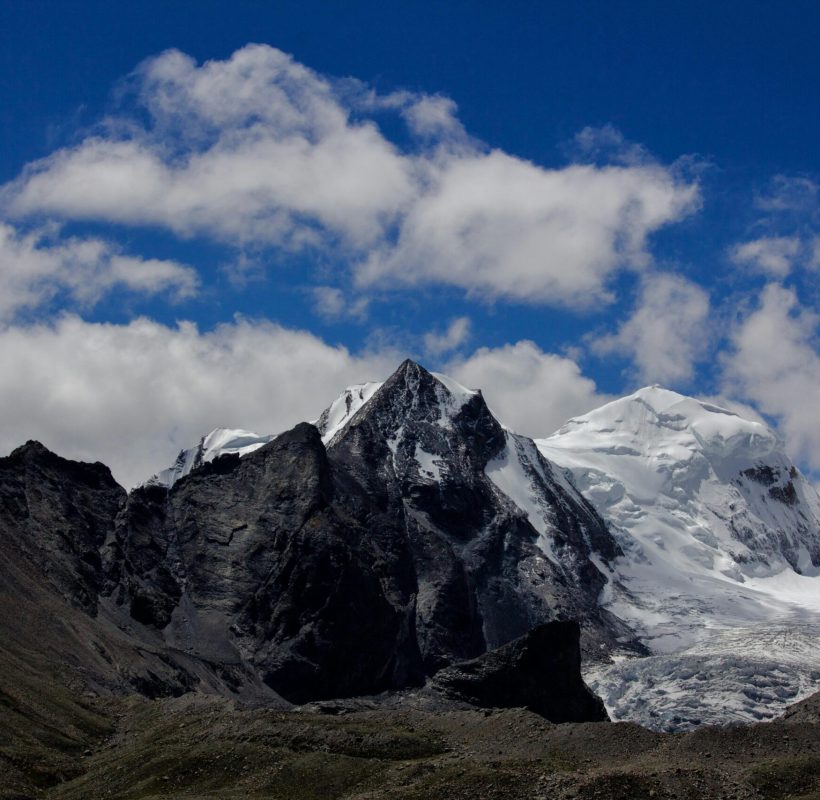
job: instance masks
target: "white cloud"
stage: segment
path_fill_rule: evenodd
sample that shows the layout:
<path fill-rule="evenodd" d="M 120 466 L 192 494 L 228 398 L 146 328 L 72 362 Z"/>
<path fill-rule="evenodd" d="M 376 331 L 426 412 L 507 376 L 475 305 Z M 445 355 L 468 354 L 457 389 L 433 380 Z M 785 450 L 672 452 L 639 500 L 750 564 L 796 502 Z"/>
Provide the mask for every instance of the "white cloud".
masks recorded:
<path fill-rule="evenodd" d="M 766 191 L 758 195 L 755 202 L 756 206 L 764 211 L 780 213 L 789 212 L 816 212 L 820 198 L 820 184 L 805 176 L 797 176 L 777 175 L 772 178 Z"/>
<path fill-rule="evenodd" d="M 451 321 L 445 332 L 439 334 L 429 331 L 424 337 L 424 351 L 433 356 L 437 356 L 457 349 L 469 339 L 471 324 L 468 317 L 458 317 Z"/>
<path fill-rule="evenodd" d="M 811 270 L 820 271 L 820 235 L 815 235 L 810 246 L 810 257 L 807 265 Z"/>
<path fill-rule="evenodd" d="M 583 159 L 597 160 L 602 159 L 611 162 L 634 165 L 650 163 L 652 160 L 646 148 L 639 144 L 628 142 L 620 130 L 610 124 L 597 127 L 587 126 L 577 133 L 572 141 L 572 148 Z"/>
<path fill-rule="evenodd" d="M 517 432 L 534 437 L 544 437 L 556 430 L 569 418 L 585 413 L 614 398 L 597 392 L 594 381 L 582 375 L 580 368 L 574 361 L 555 354 L 545 353 L 533 342 L 525 340 L 495 348 L 479 348 L 468 358 L 451 361 L 444 370 L 468 387 L 481 388 L 487 403 L 502 422 Z"/>
<path fill-rule="evenodd" d="M 337 287 L 329 286 L 317 286 L 310 289 L 314 302 L 314 310 L 321 317 L 329 321 L 333 321 L 346 318 L 362 321 L 366 318 L 369 304 L 369 297 L 350 297 L 348 293 Z"/>
<path fill-rule="evenodd" d="M 282 431 L 302 420 L 315 418 L 348 385 L 367 380 L 382 380 L 396 368 L 404 354 L 388 347 L 356 355 L 305 332 L 241 318 L 204 333 L 188 321 L 170 327 L 141 317 L 127 324 L 91 323 L 67 314 L 52 323 L 0 330 L 0 453 L 8 452 L 33 437 L 64 457 L 105 462 L 124 486 L 131 487 L 172 462 L 180 448 L 191 446 L 214 427 L 240 427 L 268 434 Z M 523 341 L 496 349 L 480 348 L 471 357 L 447 364 L 447 371 L 465 384 L 483 388 L 488 403 L 506 424 L 529 435 L 547 435 L 571 416 L 583 413 L 611 398 L 596 393 L 595 386 L 570 359 L 542 352 L 533 342 Z"/>
<path fill-rule="evenodd" d="M 74 149 L 60 151 L 27 169 L 14 189 L 11 209 L 19 213 L 39 212 L 75 219 L 98 219 L 121 223 L 168 227 L 181 236 L 206 235 L 236 243 L 275 245 L 291 251 L 321 244 L 326 238 L 362 248 L 382 236 L 385 226 L 409 197 L 411 187 L 405 165 L 372 127 L 354 127 L 314 143 L 301 136 L 280 138 L 266 129 L 253 126 L 225 137 L 201 153 L 193 152 L 177 163 L 163 160 L 160 146 L 145 142 L 89 139 Z"/>
<path fill-rule="evenodd" d="M 3 188 L 2 199 L 9 213 L 167 227 L 182 236 L 206 235 L 241 246 L 274 247 L 289 251 L 320 247 L 354 266 L 359 285 L 450 284 L 481 295 L 530 302 L 584 306 L 608 300 L 607 281 L 620 269 L 641 269 L 651 262 L 647 242 L 652 232 L 691 213 L 698 206 L 698 188 L 657 163 L 637 163 L 615 166 L 571 165 L 562 169 L 546 169 L 471 141 L 456 117 L 456 106 L 449 98 L 398 92 L 381 98 L 361 87 L 326 79 L 275 48 L 251 44 L 224 60 L 197 65 L 190 57 L 172 50 L 144 63 L 131 78 L 138 98 L 149 117 L 146 125 L 124 114 L 108 120 L 106 129 L 28 166 L 17 180 Z M 386 138 L 375 122 L 380 114 L 402 114 L 413 139 L 405 152 Z"/>
<path fill-rule="evenodd" d="M 796 459 L 805 461 L 814 470 L 820 470 L 820 427 L 817 414 L 820 407 L 820 355 L 817 336 L 820 319 L 816 313 L 801 307 L 794 291 L 771 283 L 762 291 L 759 307 L 741 321 L 732 334 L 733 350 L 723 358 L 725 392 L 749 401 L 764 413 L 777 419 L 779 429 L 786 439 L 791 453 Z"/>
<path fill-rule="evenodd" d="M 129 120 L 118 120 L 110 134 L 92 137 L 30 165 L 10 191 L 11 207 L 19 213 L 42 212 L 67 217 L 169 227 L 182 236 L 202 234 L 234 242 L 272 244 L 295 250 L 328 238 L 353 246 L 365 246 L 383 234 L 384 228 L 412 193 L 410 166 L 370 121 L 353 122 L 328 82 L 277 49 L 250 44 L 225 61 L 209 61 L 199 67 L 186 55 L 172 50 L 144 63 L 134 75 L 139 97 L 151 116 L 151 126 L 143 128 Z"/>
<path fill-rule="evenodd" d="M 402 110 L 402 114 L 411 130 L 416 136 L 434 138 L 443 136 L 452 137 L 461 137 L 465 135 L 463 128 L 457 117 L 457 105 L 452 99 L 442 96 L 423 96 L 419 98 L 411 98 Z"/>
<path fill-rule="evenodd" d="M 598 355 L 618 354 L 633 359 L 636 372 L 641 382 L 675 384 L 689 382 L 693 375 L 695 362 L 703 355 L 708 341 L 709 296 L 703 289 L 682 277 L 669 274 L 660 274 L 646 278 L 643 283 L 637 305 L 630 318 L 623 322 L 616 333 L 591 340 L 591 350 Z"/>
<path fill-rule="evenodd" d="M 57 238 L 47 229 L 22 234 L 13 227 L 0 222 L 0 323 L 9 322 L 21 311 L 35 309 L 63 292 L 81 305 L 88 306 L 94 304 L 106 293 L 118 286 L 132 291 L 147 294 L 169 291 L 176 300 L 193 295 L 198 287 L 197 273 L 191 268 L 173 261 L 139 258 L 123 254 L 114 244 L 97 238 Z"/>
<path fill-rule="evenodd" d="M 800 240 L 795 237 L 763 237 L 734 246 L 730 251 L 730 258 L 735 264 L 751 266 L 768 275 L 781 278 L 787 276 L 791 271 L 800 252 L 801 246 Z"/>
<path fill-rule="evenodd" d="M 88 323 L 74 316 L 64 316 L 53 324 L 0 330 L 0 452 L 7 452 L 33 437 L 65 457 L 105 462 L 124 485 L 131 486 L 172 462 L 179 449 L 190 446 L 215 427 L 240 427 L 267 433 L 283 431 L 303 419 L 315 418 L 347 384 L 384 378 L 398 365 L 401 355 L 389 351 L 355 356 L 344 348 L 330 346 L 308 333 L 241 319 L 204 334 L 189 322 L 171 328 L 143 318 L 124 325 Z"/>
<path fill-rule="evenodd" d="M 587 306 L 610 299 L 606 287 L 608 279 L 622 267 L 641 269 L 651 261 L 646 246 L 649 233 L 692 211 L 697 199 L 697 188 L 679 185 L 669 172 L 659 167 L 615 167 L 571 166 L 558 170 L 548 170 L 497 151 L 452 159 L 441 166 L 403 220 L 398 241 L 373 252 L 357 273 L 359 284 L 446 283 L 492 297 L 504 297 L 518 301 Z"/>

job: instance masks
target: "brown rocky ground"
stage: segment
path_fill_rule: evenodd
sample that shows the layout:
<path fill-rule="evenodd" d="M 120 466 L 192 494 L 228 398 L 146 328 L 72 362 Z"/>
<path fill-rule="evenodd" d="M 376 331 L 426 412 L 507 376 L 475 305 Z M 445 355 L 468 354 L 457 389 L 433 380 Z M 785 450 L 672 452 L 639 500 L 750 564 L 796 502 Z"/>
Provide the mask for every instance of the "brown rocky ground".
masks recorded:
<path fill-rule="evenodd" d="M 366 711 L 329 715 L 314 711 L 246 709 L 226 699 L 192 694 L 172 699 L 148 700 L 140 697 L 74 700 L 57 692 L 46 704 L 34 685 L 20 691 L 16 706 L 6 693 L 1 696 L 0 798 L 51 798 L 55 800 L 187 798 L 299 800 L 341 798 L 360 800 L 560 798 L 677 798 L 681 800 L 735 798 L 820 799 L 820 697 L 816 696 L 779 722 L 744 727 L 706 728 L 687 734 L 657 734 L 630 724 L 593 723 L 554 725 L 525 710 L 427 712 L 414 710 Z"/>

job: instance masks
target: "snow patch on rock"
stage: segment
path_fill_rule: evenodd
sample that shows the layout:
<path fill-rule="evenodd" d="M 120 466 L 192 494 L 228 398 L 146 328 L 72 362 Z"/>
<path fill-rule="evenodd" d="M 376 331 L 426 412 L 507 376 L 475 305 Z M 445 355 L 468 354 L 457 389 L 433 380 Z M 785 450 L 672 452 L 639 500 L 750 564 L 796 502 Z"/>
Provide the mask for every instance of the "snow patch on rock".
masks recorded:
<path fill-rule="evenodd" d="M 198 467 L 223 455 L 232 454 L 243 456 L 260 448 L 274 439 L 275 435 L 259 435 L 253 432 L 240 429 L 217 428 L 202 438 L 196 446 L 181 451 L 173 465 L 157 473 L 148 480 L 145 485 L 159 485 L 170 489 L 175 483 Z"/>

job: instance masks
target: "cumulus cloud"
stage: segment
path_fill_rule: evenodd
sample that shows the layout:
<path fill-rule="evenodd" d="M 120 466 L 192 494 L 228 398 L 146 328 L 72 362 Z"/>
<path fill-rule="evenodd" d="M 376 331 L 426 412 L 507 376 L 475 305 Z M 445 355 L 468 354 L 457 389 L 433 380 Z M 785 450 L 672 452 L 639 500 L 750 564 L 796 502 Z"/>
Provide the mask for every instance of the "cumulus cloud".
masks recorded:
<path fill-rule="evenodd" d="M 495 348 L 481 347 L 468 358 L 451 361 L 445 368 L 448 373 L 468 387 L 481 388 L 488 405 L 502 422 L 517 432 L 534 437 L 544 437 L 556 430 L 569 418 L 585 413 L 614 398 L 597 391 L 594 381 L 584 376 L 576 362 L 562 356 L 542 351 L 534 342 L 525 340 Z"/>
<path fill-rule="evenodd" d="M 0 453 L 8 452 L 33 437 L 65 457 L 106 462 L 123 485 L 131 487 L 172 462 L 180 449 L 191 446 L 214 427 L 239 427 L 266 433 L 283 431 L 303 419 L 314 419 L 348 385 L 367 380 L 382 380 L 396 368 L 405 354 L 389 347 L 357 354 L 329 344 L 307 332 L 241 318 L 205 333 L 188 321 L 170 327 L 142 317 L 127 324 L 93 323 L 66 314 L 53 323 L 0 329 L 0 404 L 4 410 L 0 428 Z M 445 369 L 466 385 L 482 388 L 490 406 L 512 428 L 531 435 L 546 435 L 568 419 L 611 399 L 601 394 L 572 360 L 541 351 L 533 342 L 524 341 L 494 349 L 480 348 L 468 358 L 450 362 Z"/>
<path fill-rule="evenodd" d="M 800 306 L 796 292 L 776 284 L 769 284 L 761 294 L 759 306 L 738 323 L 731 337 L 732 349 L 723 359 L 725 392 L 749 401 L 764 413 L 776 419 L 794 457 L 805 462 L 815 471 L 820 470 L 820 427 L 817 423 L 817 412 L 820 407 L 820 355 L 817 335 L 820 318 L 817 314 Z"/>
<path fill-rule="evenodd" d="M 397 242 L 373 252 L 358 272 L 359 284 L 439 282 L 458 286 L 474 293 L 522 301 L 585 307 L 608 299 L 607 280 L 621 267 L 643 268 L 651 261 L 646 246 L 648 235 L 661 226 L 690 212 L 696 200 L 697 189 L 678 185 L 669 172 L 659 167 L 599 167 L 576 165 L 549 171 L 496 150 L 488 154 L 457 158 L 441 166 L 426 192 L 418 198 L 403 220 Z"/>
<path fill-rule="evenodd" d="M 763 237 L 736 245 L 730 250 L 730 259 L 737 265 L 747 265 L 773 277 L 785 277 L 790 273 L 796 261 L 801 249 L 801 244 L 799 239 L 795 237 Z"/>
<path fill-rule="evenodd" d="M 170 51 L 144 63 L 133 76 L 137 93 L 152 122 L 146 127 L 122 121 L 106 134 L 93 136 L 30 166 L 10 191 L 12 208 L 19 213 L 42 212 L 70 218 L 101 219 L 122 223 L 166 226 L 182 235 L 204 234 L 233 242 L 251 242 L 298 249 L 326 238 L 363 247 L 384 233 L 383 228 L 413 192 L 409 167 L 371 121 L 353 122 L 328 81 L 274 48 L 251 44 L 224 61 L 211 61 L 200 66 L 179 51 Z"/>
<path fill-rule="evenodd" d="M 20 311 L 36 309 L 63 292 L 79 305 L 90 306 L 113 288 L 118 287 L 145 294 L 169 292 L 172 298 L 178 300 L 193 295 L 198 287 L 198 276 L 192 268 L 174 261 L 140 258 L 124 254 L 115 244 L 96 238 L 59 238 L 51 231 L 42 229 L 24 233 L 7 224 L 0 223 L 0 323 L 9 323 Z"/>
<path fill-rule="evenodd" d="M 468 317 L 459 317 L 453 319 L 443 333 L 428 332 L 424 337 L 424 344 L 425 352 L 433 356 L 439 355 L 450 352 L 458 348 L 469 339 L 471 324 Z"/>
<path fill-rule="evenodd" d="M 591 350 L 598 355 L 618 354 L 633 359 L 636 372 L 643 383 L 685 384 L 692 379 L 695 363 L 704 353 L 708 340 L 707 324 L 710 310 L 709 296 L 702 288 L 680 276 L 668 274 L 657 274 L 644 279 L 636 307 L 630 317 L 621 324 L 617 332 L 591 340 Z"/>
<path fill-rule="evenodd" d="M 1 194 L 9 213 L 167 227 L 182 236 L 205 235 L 240 246 L 273 247 L 289 252 L 322 247 L 353 267 L 359 286 L 431 283 L 450 284 L 481 295 L 531 302 L 582 306 L 608 300 L 607 281 L 620 269 L 641 269 L 651 262 L 647 241 L 653 232 L 691 213 L 698 206 L 699 188 L 658 163 L 620 163 L 616 166 L 570 165 L 562 169 L 546 169 L 470 140 L 457 118 L 451 99 L 399 91 L 381 98 L 361 87 L 322 76 L 268 45 L 248 45 L 226 60 L 197 65 L 188 55 L 172 50 L 144 63 L 130 79 L 147 121 L 123 112 L 94 135 L 28 166 Z M 399 114 L 407 123 L 411 141 L 404 151 L 387 138 L 376 124 L 380 114 Z"/>
<path fill-rule="evenodd" d="M 75 316 L 64 316 L 54 323 L 0 330 L 0 405 L 4 409 L 0 426 L 0 452 L 7 452 L 33 437 L 65 457 L 106 462 L 123 485 L 131 487 L 172 462 L 180 448 L 191 446 L 214 427 L 240 427 L 263 433 L 279 432 L 304 419 L 317 417 L 345 386 L 359 381 L 384 379 L 399 363 L 400 355 L 389 351 L 355 356 L 343 347 L 332 347 L 309 333 L 242 319 L 203 334 L 192 322 L 169 327 L 147 319 L 137 319 L 126 325 L 89 323 Z"/>

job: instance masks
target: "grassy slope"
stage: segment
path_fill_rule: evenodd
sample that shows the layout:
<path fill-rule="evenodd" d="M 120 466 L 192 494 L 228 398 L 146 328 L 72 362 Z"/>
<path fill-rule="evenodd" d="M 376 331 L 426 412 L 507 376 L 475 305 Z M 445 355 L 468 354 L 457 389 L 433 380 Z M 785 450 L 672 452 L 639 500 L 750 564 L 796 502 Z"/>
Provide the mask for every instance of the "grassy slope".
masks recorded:
<path fill-rule="evenodd" d="M 683 735 L 656 734 L 628 724 L 552 725 L 524 710 L 446 712 L 438 714 L 412 711 L 357 712 L 334 717 L 308 713 L 241 709 L 223 699 L 189 695 L 181 698 L 155 701 L 134 698 L 106 702 L 106 715 L 117 723 L 114 734 L 100 737 L 89 756 L 79 758 L 79 775 L 43 793 L 45 797 L 63 800 L 106 797 L 139 800 L 159 798 L 204 798 L 284 800 L 470 798 L 688 798 L 820 798 L 820 726 L 813 723 L 780 723 L 722 730 L 706 729 Z"/>

